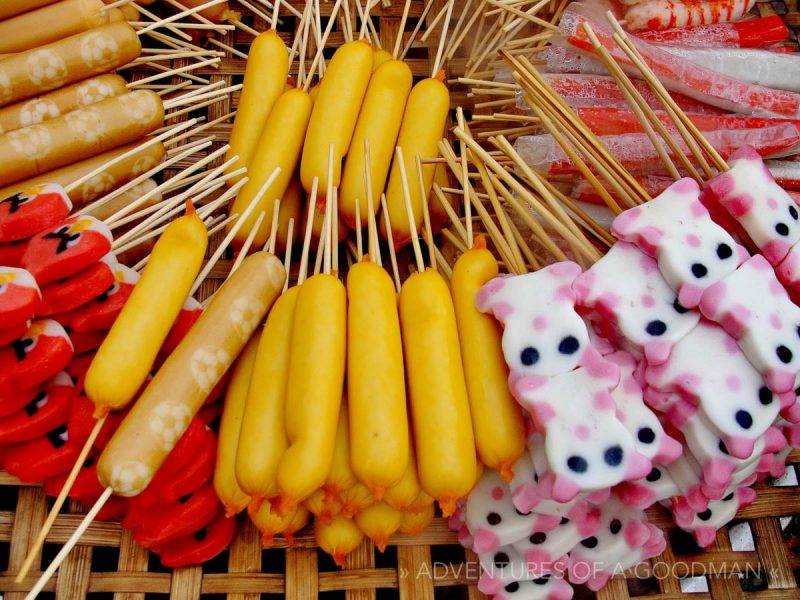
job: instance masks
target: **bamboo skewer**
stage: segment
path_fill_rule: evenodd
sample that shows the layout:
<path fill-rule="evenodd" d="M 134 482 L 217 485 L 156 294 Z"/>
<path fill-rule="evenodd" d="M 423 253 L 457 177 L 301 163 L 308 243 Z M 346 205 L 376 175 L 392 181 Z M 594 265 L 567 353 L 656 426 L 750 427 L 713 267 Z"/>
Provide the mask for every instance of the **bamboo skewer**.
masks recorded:
<path fill-rule="evenodd" d="M 388 248 L 394 281 L 395 281 L 396 291 L 399 295 L 401 288 L 401 282 L 396 254 L 393 239 L 393 235 L 391 225 L 391 219 L 387 207 L 385 194 L 381 194 L 381 211 L 384 217 L 384 221 L 386 230 L 386 236 L 388 244 Z"/>

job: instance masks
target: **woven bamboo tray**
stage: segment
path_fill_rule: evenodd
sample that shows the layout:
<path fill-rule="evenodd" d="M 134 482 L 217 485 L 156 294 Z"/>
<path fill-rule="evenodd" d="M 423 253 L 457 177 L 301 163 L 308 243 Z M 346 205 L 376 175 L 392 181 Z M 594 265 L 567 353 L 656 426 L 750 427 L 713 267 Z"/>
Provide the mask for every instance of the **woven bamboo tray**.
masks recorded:
<path fill-rule="evenodd" d="M 243 517 L 232 547 L 205 565 L 175 570 L 161 568 L 158 559 L 133 541 L 131 534 L 112 521 L 93 523 L 41 596 L 63 600 L 90 600 L 210 599 L 247 600 L 284 597 L 304 600 L 318 597 L 366 600 L 379 598 L 426 599 L 438 598 L 483 599 L 475 586 L 479 572 L 476 556 L 460 547 L 443 520 L 437 518 L 425 533 L 417 537 L 395 535 L 385 553 L 379 554 L 368 539 L 350 557 L 343 571 L 315 546 L 313 534 L 308 528 L 298 534 L 295 547 L 287 550 L 280 539 L 272 550 L 262 550 L 258 531 Z M 759 600 L 800 599 L 800 487 L 797 482 L 800 452 L 793 452 L 788 459 L 787 475 L 780 485 L 757 485 L 758 500 L 718 535 L 715 544 L 703 551 L 696 547 L 689 536 L 675 528 L 667 512 L 657 507 L 647 511 L 652 522 L 666 531 L 670 543 L 663 555 L 611 580 L 596 597 L 602 600 L 621 600 L 637 596 L 648 600 L 745 598 Z M 37 567 L 46 566 L 79 523 L 83 509 L 72 501 L 56 520 L 44 548 L 41 561 L 22 584 L 16 585 L 13 580 L 51 505 L 39 486 L 22 485 L 15 479 L 0 472 L 0 599 L 21 600 L 38 575 Z M 385 47 L 392 48 L 400 27 L 403 3 L 397 0 L 389 8 L 376 7 L 372 12 Z M 762 15 L 780 14 L 795 33 L 800 29 L 799 1 L 773 2 L 760 0 L 755 10 Z M 412 49 L 408 61 L 416 78 L 429 75 L 439 34 L 433 33 L 425 44 Z M 241 82 L 245 61 L 229 54 L 218 69 L 192 71 L 213 81 Z M 228 114 L 238 101 L 238 93 L 230 98 L 181 118 L 204 116 L 210 121 Z M 227 274 L 231 260 L 221 260 L 200 292 L 207 296 Z M 253 37 L 239 29 L 218 39 L 231 46 L 245 51 Z M 412 0 L 405 36 L 409 34 L 423 10 L 424 1 Z M 266 23 L 243 6 L 234 6 L 243 13 L 243 21 L 260 31 L 267 28 Z M 202 134 L 215 133 L 222 144 L 229 137 L 230 123 L 221 123 Z M 454 88 L 451 95 L 453 106 L 469 105 L 466 90 Z M 278 29 L 288 41 L 293 34 L 294 19 L 288 17 Z M 344 41 L 339 25 L 328 40 L 333 49 Z M 697 593 L 683 593 L 681 579 L 692 578 Z M 457 59 L 448 66 L 448 75 L 459 73 L 462 65 Z M 143 78 L 153 71 L 128 71 L 131 79 Z M 594 595 L 579 587 L 575 598 L 590 598 Z M 431 20 L 444 2 L 437 0 L 427 20 Z M 321 0 L 323 14 L 329 13 L 333 3 Z M 175 60 L 173 66 L 187 66 L 188 61 Z M 290 0 L 302 11 L 303 1 Z M 183 169 L 194 157 L 174 167 Z"/>

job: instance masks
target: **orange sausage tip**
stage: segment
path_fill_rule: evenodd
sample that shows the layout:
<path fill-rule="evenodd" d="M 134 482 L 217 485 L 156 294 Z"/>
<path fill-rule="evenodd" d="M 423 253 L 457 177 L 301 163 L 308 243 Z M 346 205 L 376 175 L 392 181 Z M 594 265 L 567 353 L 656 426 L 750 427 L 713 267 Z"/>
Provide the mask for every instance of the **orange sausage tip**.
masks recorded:
<path fill-rule="evenodd" d="M 272 507 L 278 516 L 283 517 L 287 515 L 296 507 L 297 503 L 295 499 L 284 497 L 286 496 L 280 496 L 276 502 L 272 503 Z"/>
<path fill-rule="evenodd" d="M 106 418 L 110 414 L 111 410 L 108 406 L 95 406 L 93 413 L 93 418 L 98 421 Z"/>
<path fill-rule="evenodd" d="M 346 518 L 351 519 L 358 511 L 357 507 L 352 504 L 344 504 L 341 510 L 341 514 Z"/>
<path fill-rule="evenodd" d="M 293 532 L 286 532 L 285 531 L 284 536 L 287 546 L 288 547 L 290 548 L 294 546 L 296 542 Z"/>
<path fill-rule="evenodd" d="M 263 497 L 252 497 L 247 507 L 248 514 L 253 515 L 257 513 L 261 508 L 265 500 Z"/>
<path fill-rule="evenodd" d="M 387 488 L 384 486 L 374 486 L 370 488 L 370 492 L 372 496 L 376 501 L 380 502 L 383 498 L 386 492 Z M 369 259 L 369 255 L 364 255 L 368 262 Z"/>
<path fill-rule="evenodd" d="M 196 210 L 194 206 L 193 202 L 191 199 L 187 199 L 185 203 L 185 210 L 186 216 L 192 216 L 196 215 Z"/>
<path fill-rule="evenodd" d="M 332 523 L 333 517 L 332 511 L 323 510 L 320 514 L 316 516 L 320 523 L 324 525 L 329 525 Z"/>
<path fill-rule="evenodd" d="M 335 552 L 331 555 L 336 565 L 343 569 L 346 567 L 346 561 L 345 554 L 341 552 Z"/>
<path fill-rule="evenodd" d="M 487 248 L 486 238 L 486 234 L 480 234 L 475 236 L 473 242 L 473 249 L 482 250 Z"/>
<path fill-rule="evenodd" d="M 456 509 L 456 498 L 440 498 L 438 502 L 444 518 L 448 518 L 453 515 Z"/>
<path fill-rule="evenodd" d="M 225 510 L 225 518 L 234 518 L 242 509 L 235 506 L 224 503 L 223 502 L 223 506 Z"/>
<path fill-rule="evenodd" d="M 443 83 L 446 77 L 444 69 L 440 69 L 433 78 Z"/>
<path fill-rule="evenodd" d="M 261 540 L 262 547 L 265 549 L 271 548 L 274 542 L 274 534 L 265 532 L 266 533 L 262 533 Z"/>
<path fill-rule="evenodd" d="M 500 475 L 505 482 L 510 483 L 514 477 L 514 473 L 512 467 L 513 463 L 506 462 L 498 465 L 498 471 Z"/>
<path fill-rule="evenodd" d="M 337 494 L 335 487 L 331 485 L 323 485 L 324 496 L 322 501 L 324 505 L 328 505 L 332 503 L 335 499 Z"/>
<path fill-rule="evenodd" d="M 372 541 L 381 554 L 384 552 L 388 543 L 388 536 L 375 536 Z"/>

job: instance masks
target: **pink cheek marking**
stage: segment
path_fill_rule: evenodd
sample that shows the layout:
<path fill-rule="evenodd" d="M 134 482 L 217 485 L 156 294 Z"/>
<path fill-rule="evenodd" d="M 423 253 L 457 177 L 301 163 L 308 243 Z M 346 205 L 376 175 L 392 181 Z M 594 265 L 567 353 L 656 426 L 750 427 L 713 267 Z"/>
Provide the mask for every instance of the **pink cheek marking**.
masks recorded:
<path fill-rule="evenodd" d="M 641 299 L 641 303 L 644 307 L 648 308 L 652 308 L 655 304 L 655 298 L 651 295 L 644 295 Z"/>
<path fill-rule="evenodd" d="M 506 320 L 508 317 L 514 313 L 514 307 L 510 303 L 506 302 L 497 302 L 492 308 L 492 312 L 496 318 L 502 321 Z"/>
<path fill-rule="evenodd" d="M 780 282 L 776 279 L 771 279 L 769 283 L 769 289 L 772 294 L 777 296 L 782 295 L 786 292 Z"/>
<path fill-rule="evenodd" d="M 588 426 L 584 425 L 580 425 L 575 428 L 575 434 L 577 438 L 584 441 L 589 439 L 591 435 L 591 432 Z"/>
<path fill-rule="evenodd" d="M 534 329 L 537 331 L 543 331 L 547 328 L 548 322 L 547 318 L 541 315 L 535 317 L 532 324 Z"/>
<path fill-rule="evenodd" d="M 741 352 L 739 348 L 738 342 L 731 336 L 725 336 L 723 344 L 728 354 L 735 355 Z"/>
<path fill-rule="evenodd" d="M 657 262 L 650 257 L 646 255 L 642 254 L 640 260 L 640 266 L 644 274 L 651 274 L 658 271 L 658 266 Z"/>
<path fill-rule="evenodd" d="M 733 176 L 729 174 L 724 174 L 718 176 L 709 182 L 707 189 L 715 196 L 719 199 L 728 196 L 734 189 L 735 185 L 735 181 Z"/>
<path fill-rule="evenodd" d="M 734 218 L 739 218 L 744 216 L 752 209 L 753 199 L 749 194 L 743 194 L 742 195 L 736 196 L 724 202 L 725 207 Z"/>
<path fill-rule="evenodd" d="M 598 410 L 612 410 L 616 407 L 612 396 L 604 391 L 600 391 L 595 394 L 593 398 L 592 403 L 593 407 Z"/>
<path fill-rule="evenodd" d="M 535 413 L 535 417 L 538 422 L 544 424 L 556 416 L 556 414 L 552 407 L 548 403 L 539 402 L 533 404 L 533 409 Z"/>
<path fill-rule="evenodd" d="M 699 236 L 695 234 L 690 234 L 686 236 L 686 242 L 690 247 L 695 248 L 699 248 L 701 245 L 701 240 Z"/>
<path fill-rule="evenodd" d="M 782 328 L 782 323 L 779 315 L 775 313 L 772 313 L 769 318 L 771 326 L 777 330 L 778 330 Z"/>
<path fill-rule="evenodd" d="M 502 488 L 503 487 L 497 486 L 492 489 L 491 494 L 492 498 L 497 501 L 501 500 L 504 496 L 504 492 Z"/>
<path fill-rule="evenodd" d="M 569 303 L 574 304 L 576 300 L 576 295 L 571 285 L 564 285 L 558 287 L 555 293 L 554 298 L 559 301 L 564 301 Z"/>
<path fill-rule="evenodd" d="M 690 207 L 691 215 L 695 218 L 700 218 L 709 216 L 708 210 L 698 201 L 700 200 L 696 200 L 691 203 Z"/>
<path fill-rule="evenodd" d="M 735 392 L 741 390 L 742 385 L 740 380 L 738 376 L 734 375 L 730 375 L 726 377 L 726 387 L 731 391 Z"/>
<path fill-rule="evenodd" d="M 767 205 L 770 209 L 775 210 L 778 208 L 778 204 L 777 200 L 773 197 L 770 197 L 767 201 Z"/>
<path fill-rule="evenodd" d="M 688 178 L 683 178 L 674 183 L 668 190 L 681 194 L 685 194 L 696 193 L 700 190 L 697 184 L 693 179 L 686 177 Z"/>

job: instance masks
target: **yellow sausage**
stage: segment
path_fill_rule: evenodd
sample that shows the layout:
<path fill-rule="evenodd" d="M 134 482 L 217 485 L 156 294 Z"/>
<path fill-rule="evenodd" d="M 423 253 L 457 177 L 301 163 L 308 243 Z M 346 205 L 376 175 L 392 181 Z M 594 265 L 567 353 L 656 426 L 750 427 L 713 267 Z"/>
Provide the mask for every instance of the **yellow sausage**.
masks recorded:
<path fill-rule="evenodd" d="M 302 216 L 303 196 L 303 192 L 299 178 L 299 174 L 296 173 L 292 178 L 281 200 L 278 219 L 277 242 L 276 247 L 278 253 L 283 253 L 287 246 L 289 230 L 288 228 L 289 222 L 292 218 L 294 222 L 291 239 L 293 244 L 298 238 Z"/>
<path fill-rule="evenodd" d="M 258 511 L 250 513 L 250 517 L 261 534 L 261 541 L 264 548 L 271 548 L 276 534 L 283 534 L 289 546 L 293 546 L 293 534 L 304 527 L 310 519 L 310 513 L 302 504 L 297 506 L 295 510 L 284 517 L 280 517 L 271 508 L 269 503 L 263 503 Z"/>
<path fill-rule="evenodd" d="M 352 520 L 344 517 L 339 516 L 334 518 L 330 524 L 325 524 L 315 519 L 314 530 L 318 546 L 332 557 L 338 566 L 344 568 L 346 564 L 346 555 L 356 549 L 363 539 L 363 534 Z"/>
<path fill-rule="evenodd" d="M 34 10 L 43 6 L 56 2 L 56 0 L 15 0 L 11 1 L 7 0 L 0 3 L 0 19 L 5 19 L 25 12 Z"/>
<path fill-rule="evenodd" d="M 0 106 L 20 101 L 86 78 L 116 69 L 138 57 L 141 52 L 141 44 L 135 30 L 126 22 L 114 22 L 69 37 L 38 48 L 21 52 L 0 61 Z"/>
<path fill-rule="evenodd" d="M 317 248 L 322 234 L 325 216 L 325 203 L 315 202 L 312 223 L 312 248 Z M 349 229 L 346 223 L 342 219 L 340 215 L 337 220 L 338 230 L 337 243 L 340 243 L 346 239 L 348 235 Z M 311 198 L 307 195 L 307 201 L 311 202 Z"/>
<path fill-rule="evenodd" d="M 293 323 L 286 402 L 286 418 L 289 446 L 282 456 L 277 477 L 280 499 L 279 513 L 284 514 L 324 484 L 331 467 L 344 379 L 346 340 L 346 294 L 344 285 L 334 275 L 318 274 L 305 281 L 299 288 Z M 291 424 L 302 424 L 295 428 Z"/>
<path fill-rule="evenodd" d="M 98 103 L 45 122 L 0 135 L 0 185 L 8 185 L 107 151 L 145 136 L 161 126 L 163 119 L 163 105 L 159 96 L 152 91 L 142 90 L 103 100 Z"/>
<path fill-rule="evenodd" d="M 218 435 L 217 456 L 213 481 L 216 493 L 225 508 L 227 518 L 231 517 L 242 511 L 250 503 L 250 498 L 238 485 L 235 475 L 235 464 L 240 432 L 243 420 L 244 410 L 256 357 L 256 352 L 259 346 L 260 332 L 256 332 L 245 347 L 233 366 L 225 397 Z"/>
<path fill-rule="evenodd" d="M 365 485 L 361 483 L 356 484 L 340 493 L 341 505 L 341 514 L 348 518 L 352 518 L 355 514 L 374 503 L 375 499 Z"/>
<path fill-rule="evenodd" d="M 132 400 L 148 376 L 159 351 L 182 307 L 201 267 L 208 240 L 206 227 L 192 208 L 187 215 L 177 219 L 168 226 L 156 244 L 140 279 L 96 354 L 86 374 L 85 389 L 88 396 L 94 402 L 96 419 L 105 416 L 109 411 L 122 408 Z"/>
<path fill-rule="evenodd" d="M 0 110 L 0 134 L 55 118 L 85 106 L 89 106 L 110 97 L 122 95 L 128 93 L 126 81 L 120 76 L 107 74 L 91 78 L 75 84 L 61 88 L 30 100 L 5 107 Z"/>
<path fill-rule="evenodd" d="M 263 246 L 269 236 L 275 199 L 283 197 L 294 174 L 302 149 L 306 129 L 311 112 L 312 105 L 309 95 L 300 89 L 290 89 L 278 98 L 269 114 L 249 165 L 248 180 L 237 196 L 230 210 L 230 214 L 237 213 L 241 215 L 247 208 L 276 168 L 280 167 L 281 171 L 266 191 L 257 205 L 236 235 L 235 242 L 239 245 L 244 243 L 262 211 L 266 213 L 253 242 L 256 247 Z M 230 223 L 229 228 L 233 227 L 235 223 Z"/>
<path fill-rule="evenodd" d="M 226 156 L 226 161 L 234 156 L 240 157 L 228 170 L 230 172 L 242 167 L 250 167 L 259 140 L 273 105 L 283 92 L 289 67 L 287 47 L 275 31 L 272 29 L 260 34 L 251 45 L 246 66 L 243 85 L 229 142 L 230 148 Z M 229 187 L 243 176 L 239 176 L 227 181 Z"/>
<path fill-rule="evenodd" d="M 343 399 L 340 409 L 337 427 L 335 445 L 332 463 L 330 471 L 323 486 L 326 498 L 329 499 L 338 497 L 341 493 L 355 485 L 356 479 L 350 464 L 351 456 L 350 446 L 347 401 Z"/>
<path fill-rule="evenodd" d="M 512 468 L 525 450 L 525 436 L 522 413 L 519 406 L 508 390 L 508 371 L 501 344 L 502 331 L 497 320 L 478 311 L 475 305 L 475 298 L 479 289 L 498 274 L 497 261 L 486 248 L 485 237 L 477 237 L 473 248 L 461 255 L 454 265 L 451 283 L 453 300 L 458 324 L 458 331 L 478 456 L 483 464 L 498 471 L 507 482 L 513 478 Z"/>
<path fill-rule="evenodd" d="M 408 452 L 409 458 L 404 472 L 399 481 L 398 481 L 386 491 L 382 500 L 397 510 L 407 510 L 412 505 L 422 492 L 419 481 L 417 469 L 417 462 L 414 449 L 413 438 L 409 436 Z"/>
<path fill-rule="evenodd" d="M 377 212 L 380 196 L 384 189 L 405 107 L 412 83 L 412 73 L 406 63 L 400 60 L 391 60 L 381 65 L 372 75 L 361 108 L 343 170 L 339 200 L 339 213 L 351 228 L 356 224 L 356 202 L 360 205 L 361 223 L 367 223 L 368 207 L 365 177 L 366 158 L 365 153 L 365 139 L 370 143 L 370 170 L 373 204 L 373 209 Z"/>
<path fill-rule="evenodd" d="M 157 142 L 108 167 L 103 171 L 87 180 L 81 185 L 70 191 L 69 195 L 74 207 L 79 208 L 117 188 L 159 164 L 162 160 L 166 151 L 162 143 Z M 134 149 L 145 140 L 138 141 L 52 171 L 47 172 L 27 180 L 19 182 L 0 188 L 0 197 L 4 198 L 24 189 L 46 183 L 57 183 L 66 187 L 90 173 L 114 158 Z"/>
<path fill-rule="evenodd" d="M 417 230 L 421 228 L 423 216 L 422 209 L 422 197 L 418 181 L 415 156 L 419 155 L 421 159 L 438 157 L 439 153 L 437 145 L 442 136 L 449 110 L 449 92 L 443 81 L 444 76 L 442 72 L 436 77 L 425 79 L 417 83 L 412 89 L 407 102 L 397 142 L 398 146 L 402 148 L 414 218 Z M 386 199 L 393 232 L 393 241 L 398 248 L 406 244 L 410 239 L 409 220 L 407 214 L 400 169 L 395 156 L 391 169 L 386 191 Z M 430 190 L 434 176 L 435 164 L 422 166 L 425 191 Z M 384 223 L 381 219 L 382 232 L 385 236 Z"/>
<path fill-rule="evenodd" d="M 152 179 L 147 179 L 142 182 L 134 186 L 127 191 L 120 194 L 109 201 L 86 212 L 86 214 L 93 216 L 100 220 L 105 220 L 116 212 L 153 191 L 159 185 Z M 158 203 L 162 200 L 162 196 L 160 192 L 156 192 L 149 197 L 140 207 L 142 209 L 152 206 Z"/>
<path fill-rule="evenodd" d="M 320 520 L 324 523 L 329 524 L 334 517 L 342 513 L 343 509 L 343 503 L 337 498 L 332 498 L 328 497 L 324 490 L 320 488 L 303 501 L 302 505 L 316 517 L 316 519 Z"/>
<path fill-rule="evenodd" d="M 338 188 L 341 177 L 342 159 L 347 153 L 372 70 L 373 59 L 371 46 L 364 39 L 347 43 L 337 49 L 328 65 L 325 75 L 319 85 L 320 90 L 312 112 L 306 135 L 301 162 L 301 179 L 304 189 L 310 193 L 314 177 L 318 177 L 320 194 L 324 197 L 328 184 L 329 145 L 334 145 L 333 173 L 333 186 Z"/>
<path fill-rule="evenodd" d="M 284 407 L 295 305 L 299 288 L 293 286 L 278 298 L 268 316 L 262 333 L 245 408 L 236 458 L 236 478 L 243 490 L 253 498 L 253 507 L 258 507 L 263 500 L 276 496 L 278 492 L 276 478 L 279 461 L 288 444 L 284 424 Z"/>
<path fill-rule="evenodd" d="M 385 50 L 377 48 L 375 48 L 373 52 L 373 65 L 372 69 L 373 73 L 383 64 L 389 61 L 394 60 L 392 54 Z"/>
<path fill-rule="evenodd" d="M 5 53 L 21 52 L 59 40 L 108 23 L 109 19 L 108 11 L 102 10 L 105 4 L 100 0 L 62 0 L 62 1 L 4 20 L 0 22 L 0 52 Z"/>
<path fill-rule="evenodd" d="M 374 542 L 377 548 L 380 552 L 384 551 L 390 537 L 399 529 L 402 519 L 402 513 L 396 510 L 384 502 L 376 502 L 355 515 L 354 520 L 359 529 Z"/>
<path fill-rule="evenodd" d="M 420 492 L 414 500 L 405 508 L 405 512 L 413 513 L 423 511 L 430 505 L 434 505 L 435 499 L 428 494 L 424 490 L 420 490 Z"/>
<path fill-rule="evenodd" d="M 421 534 L 432 522 L 435 515 L 435 508 L 433 503 L 428 503 L 424 509 L 417 512 L 403 512 L 401 522 L 398 531 L 406 535 L 417 536 Z"/>
<path fill-rule="evenodd" d="M 282 263 L 268 252 L 257 252 L 247 257 L 216 293 L 209 305 L 175 350 L 171 353 L 120 425 L 98 459 L 98 477 L 104 487 L 110 487 L 121 496 L 135 496 L 146 487 L 211 391 L 241 351 L 282 289 L 286 275 Z"/>
<path fill-rule="evenodd" d="M 347 384 L 350 407 L 350 460 L 354 474 L 370 488 L 372 495 L 379 501 L 388 489 L 402 478 L 409 460 L 409 433 L 401 336 L 395 288 L 390 276 L 383 268 L 374 263 L 363 261 L 351 267 L 347 277 L 348 309 Z"/>
<path fill-rule="evenodd" d="M 460 352 L 454 307 L 447 284 L 438 273 L 428 268 L 425 272 L 412 274 L 403 284 L 400 295 L 400 315 L 419 477 L 422 488 L 437 500 L 446 518 L 454 512 L 457 499 L 468 494 L 475 482 L 477 468 L 475 444 L 462 362 Z"/>

